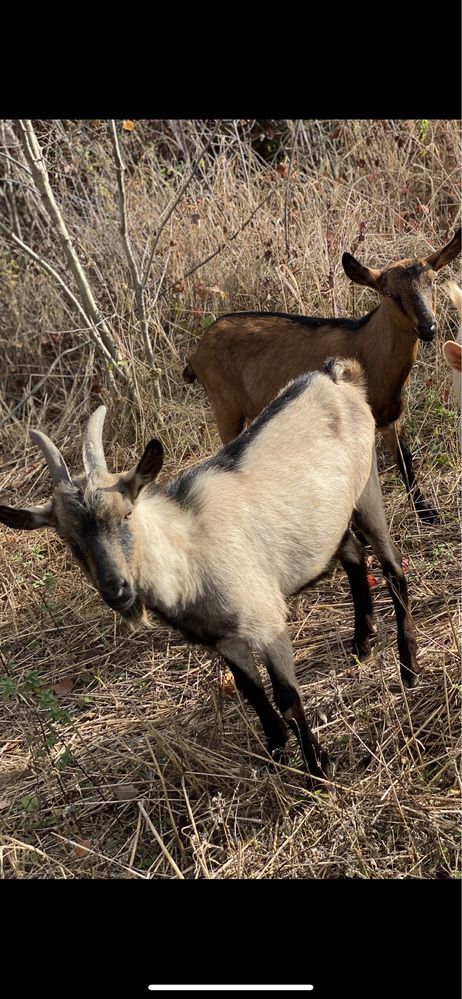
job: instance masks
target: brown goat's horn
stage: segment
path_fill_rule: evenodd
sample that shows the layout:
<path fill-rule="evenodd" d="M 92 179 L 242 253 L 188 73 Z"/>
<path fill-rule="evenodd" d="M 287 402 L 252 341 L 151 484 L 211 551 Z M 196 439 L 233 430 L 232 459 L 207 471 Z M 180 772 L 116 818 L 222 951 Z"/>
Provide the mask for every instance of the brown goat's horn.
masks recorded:
<path fill-rule="evenodd" d="M 71 482 L 71 478 L 64 460 L 59 451 L 47 435 L 37 430 L 30 430 L 29 435 L 32 440 L 41 450 L 46 460 L 50 473 L 53 485 L 55 486 L 62 482 Z"/>
<path fill-rule="evenodd" d="M 83 445 L 83 458 L 84 466 L 87 477 L 89 477 L 95 472 L 107 472 L 107 466 L 104 454 L 102 440 L 102 433 L 103 425 L 106 414 L 106 407 L 102 405 L 96 409 L 90 417 L 87 426 L 84 436 Z"/>

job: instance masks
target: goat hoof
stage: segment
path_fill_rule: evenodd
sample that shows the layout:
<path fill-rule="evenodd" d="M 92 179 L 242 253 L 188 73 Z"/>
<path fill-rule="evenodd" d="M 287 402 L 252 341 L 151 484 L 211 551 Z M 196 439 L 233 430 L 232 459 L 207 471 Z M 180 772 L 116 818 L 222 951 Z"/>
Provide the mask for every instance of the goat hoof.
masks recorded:
<path fill-rule="evenodd" d="M 438 511 L 425 501 L 422 501 L 418 504 L 416 504 L 416 512 L 423 523 L 434 526 L 440 524 L 440 519 Z"/>
<path fill-rule="evenodd" d="M 268 751 L 273 761 L 279 763 L 283 763 L 287 762 L 286 748 L 290 735 L 289 728 L 285 727 L 275 735 L 268 740 Z"/>
<path fill-rule="evenodd" d="M 318 790 L 329 791 L 330 789 L 327 783 L 332 776 L 333 770 L 327 751 L 321 749 L 318 754 L 319 760 L 319 766 L 317 763 L 310 769 L 308 781 L 309 787 L 312 791 Z"/>
<path fill-rule="evenodd" d="M 352 649 L 353 655 L 361 659 L 369 656 L 371 652 L 371 646 L 369 638 L 365 638 L 359 641 L 354 638 L 352 642 Z"/>
<path fill-rule="evenodd" d="M 408 669 L 402 669 L 401 676 L 403 684 L 406 688 L 410 689 L 416 686 L 418 681 L 419 674 Z"/>
<path fill-rule="evenodd" d="M 283 765 L 287 765 L 289 761 L 289 755 L 284 746 L 279 746 L 271 750 L 270 753 L 273 762 L 277 764 Z"/>

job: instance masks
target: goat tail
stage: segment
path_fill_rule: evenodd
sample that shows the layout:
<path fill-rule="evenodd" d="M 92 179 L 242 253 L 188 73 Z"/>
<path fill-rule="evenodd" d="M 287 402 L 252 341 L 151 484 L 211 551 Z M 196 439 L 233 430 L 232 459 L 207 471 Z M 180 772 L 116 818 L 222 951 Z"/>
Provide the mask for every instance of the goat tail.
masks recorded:
<path fill-rule="evenodd" d="M 192 366 L 191 361 L 191 357 L 183 371 L 183 378 L 187 383 L 192 383 L 196 380 L 197 376 Z"/>
<path fill-rule="evenodd" d="M 324 363 L 323 368 L 323 372 L 331 378 L 335 382 L 339 382 L 344 381 L 365 389 L 366 385 L 365 374 L 363 369 L 359 362 L 352 358 L 338 359 L 340 358 L 330 357 Z"/>

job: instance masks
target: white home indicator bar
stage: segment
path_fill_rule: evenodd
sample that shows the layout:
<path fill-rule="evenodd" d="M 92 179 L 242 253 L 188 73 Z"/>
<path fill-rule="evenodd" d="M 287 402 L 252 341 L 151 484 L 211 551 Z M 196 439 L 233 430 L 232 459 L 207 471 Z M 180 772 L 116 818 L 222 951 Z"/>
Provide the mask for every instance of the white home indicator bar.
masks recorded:
<path fill-rule="evenodd" d="M 152 991 L 176 991 L 180 992 L 191 991 L 228 991 L 232 992 L 243 991 L 273 991 L 277 992 L 296 991 L 312 991 L 315 987 L 310 984 L 304 985 L 300 984 L 280 985 L 230 985 L 226 984 L 218 985 L 195 985 L 191 984 L 187 985 L 161 985 L 152 984 L 147 987 Z"/>

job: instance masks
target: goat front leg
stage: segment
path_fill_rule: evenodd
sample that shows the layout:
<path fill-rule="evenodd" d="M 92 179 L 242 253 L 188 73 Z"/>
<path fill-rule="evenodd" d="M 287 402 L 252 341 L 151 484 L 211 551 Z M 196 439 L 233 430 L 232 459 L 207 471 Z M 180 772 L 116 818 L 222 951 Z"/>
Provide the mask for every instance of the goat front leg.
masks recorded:
<path fill-rule="evenodd" d="M 368 482 L 358 502 L 353 517 L 353 522 L 366 536 L 380 562 L 394 606 L 397 623 L 397 634 L 401 677 L 406 687 L 413 686 L 420 671 L 417 661 L 417 653 L 416 632 L 410 611 L 407 584 L 403 571 L 400 553 L 390 538 L 386 522 L 374 448 L 372 468 Z"/>
<path fill-rule="evenodd" d="M 273 688 L 275 703 L 296 735 L 300 746 L 307 770 L 310 776 L 312 786 L 316 788 L 318 779 L 328 780 L 330 769 L 329 760 L 327 752 L 323 750 L 308 725 L 302 704 L 299 687 L 295 675 L 292 648 L 288 632 L 284 631 L 273 642 L 262 649 L 262 655 L 268 670 Z"/>
<path fill-rule="evenodd" d="M 404 482 L 408 494 L 414 503 L 415 509 L 420 519 L 428 524 L 435 525 L 439 523 L 439 513 L 424 497 L 417 485 L 414 472 L 412 455 L 400 431 L 399 420 L 386 427 L 381 427 L 380 430 L 386 443 L 394 458 Z"/>
<path fill-rule="evenodd" d="M 284 748 L 289 736 L 289 730 L 271 703 L 265 692 L 261 678 L 251 652 L 244 640 L 237 638 L 233 638 L 219 641 L 216 647 L 225 660 L 233 674 L 237 688 L 250 703 L 258 715 L 268 742 L 268 747 L 271 754 L 279 754 Z"/>
<path fill-rule="evenodd" d="M 376 630 L 373 619 L 373 608 L 371 591 L 368 583 L 364 547 L 349 529 L 343 539 L 338 554 L 340 560 L 347 574 L 350 585 L 354 606 L 355 619 L 354 634 L 352 646 L 354 653 L 360 656 L 368 656 L 371 650 L 370 638 L 376 634 Z"/>

